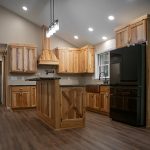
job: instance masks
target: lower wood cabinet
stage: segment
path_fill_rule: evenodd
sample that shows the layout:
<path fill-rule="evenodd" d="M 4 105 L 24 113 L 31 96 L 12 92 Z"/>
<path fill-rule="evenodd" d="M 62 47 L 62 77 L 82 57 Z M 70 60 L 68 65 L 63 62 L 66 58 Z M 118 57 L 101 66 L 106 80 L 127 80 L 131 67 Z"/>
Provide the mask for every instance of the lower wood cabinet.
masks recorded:
<path fill-rule="evenodd" d="M 84 126 L 85 118 L 85 91 L 84 87 L 62 87 L 61 90 L 61 128 L 76 127 L 82 127 Z"/>
<path fill-rule="evenodd" d="M 92 109 L 94 111 L 100 111 L 100 97 L 99 93 L 87 93 L 87 95 L 86 99 L 87 97 L 86 102 L 87 109 Z"/>
<path fill-rule="evenodd" d="M 36 86 L 11 86 L 11 96 L 10 94 L 11 100 L 11 107 L 14 108 L 22 108 L 35 107 L 36 105 Z"/>
<path fill-rule="evenodd" d="M 109 115 L 110 103 L 110 90 L 109 86 L 100 86 L 100 92 L 98 93 L 87 93 L 86 96 L 86 106 L 87 110 L 95 112 L 98 112 L 102 114 Z"/>

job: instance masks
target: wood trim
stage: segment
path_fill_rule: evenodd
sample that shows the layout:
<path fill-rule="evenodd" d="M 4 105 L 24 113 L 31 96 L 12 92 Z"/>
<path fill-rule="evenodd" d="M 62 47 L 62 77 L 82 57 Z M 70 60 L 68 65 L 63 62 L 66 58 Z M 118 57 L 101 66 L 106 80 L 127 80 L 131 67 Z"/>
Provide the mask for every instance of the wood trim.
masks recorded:
<path fill-rule="evenodd" d="M 60 50 L 66 50 L 66 51 L 70 50 L 74 50 L 77 51 L 75 50 L 79 51 L 81 49 L 79 48 L 75 48 L 63 47 L 58 47 L 52 50 L 56 51 L 57 49 L 57 51 Z"/>
<path fill-rule="evenodd" d="M 150 127 L 150 19 L 148 19 L 147 22 L 147 38 L 146 53 L 146 127 Z"/>
<path fill-rule="evenodd" d="M 94 46 L 92 45 L 84 45 L 86 46 L 79 48 L 82 49 L 94 48 Z"/>
<path fill-rule="evenodd" d="M 148 14 L 147 13 L 146 15 L 139 17 L 130 22 L 129 24 L 133 24 L 139 22 L 143 20 L 145 20 L 149 18 L 150 18 L 150 15 Z"/>
<path fill-rule="evenodd" d="M 114 30 L 115 32 L 119 30 L 127 27 L 138 22 L 143 21 L 141 20 L 145 20 L 149 18 L 150 18 L 150 15 L 149 14 L 145 14 L 147 15 L 144 15 L 135 19 L 127 24 L 128 25 L 122 25 L 114 29 L 116 30 Z"/>
<path fill-rule="evenodd" d="M 55 80 L 53 81 L 54 87 L 55 92 L 54 90 L 55 94 L 55 97 L 54 95 L 55 99 L 55 127 L 56 129 L 60 128 L 61 116 L 61 108 L 60 104 L 61 94 L 60 95 L 61 90 L 59 84 L 59 80 Z"/>
<path fill-rule="evenodd" d="M 59 61 L 47 60 L 40 60 L 39 58 L 38 63 L 40 65 L 59 65 Z"/>
<path fill-rule="evenodd" d="M 77 128 L 84 127 L 85 123 L 84 125 L 84 119 L 74 119 L 70 120 L 63 120 L 63 122 L 61 124 L 61 128 L 68 128 L 69 125 L 69 128 Z"/>

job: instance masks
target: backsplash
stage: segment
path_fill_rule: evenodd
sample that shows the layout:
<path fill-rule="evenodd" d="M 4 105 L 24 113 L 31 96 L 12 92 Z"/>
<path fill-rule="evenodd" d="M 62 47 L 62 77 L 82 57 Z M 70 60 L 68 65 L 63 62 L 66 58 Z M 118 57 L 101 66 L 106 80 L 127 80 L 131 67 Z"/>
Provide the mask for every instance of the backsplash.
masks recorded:
<path fill-rule="evenodd" d="M 61 85 L 68 85 L 72 84 L 76 85 L 81 84 L 85 84 L 84 81 L 85 83 L 83 75 L 79 74 L 81 75 L 76 75 L 72 74 L 74 75 L 61 74 L 61 75 L 56 73 L 57 69 L 56 71 L 57 67 L 55 66 L 48 66 L 44 65 L 46 66 L 38 66 L 38 69 L 36 74 L 31 74 L 33 75 L 27 74 L 10 74 L 9 76 L 8 83 L 9 85 L 13 85 L 18 84 L 16 85 L 22 84 L 24 85 L 25 83 L 29 85 L 29 84 L 34 85 L 37 83 L 33 81 L 25 81 L 26 79 L 35 77 L 39 76 L 46 77 L 61 77 L 60 82 Z M 50 71 L 54 71 L 54 73 L 50 73 L 46 74 L 46 70 Z"/>

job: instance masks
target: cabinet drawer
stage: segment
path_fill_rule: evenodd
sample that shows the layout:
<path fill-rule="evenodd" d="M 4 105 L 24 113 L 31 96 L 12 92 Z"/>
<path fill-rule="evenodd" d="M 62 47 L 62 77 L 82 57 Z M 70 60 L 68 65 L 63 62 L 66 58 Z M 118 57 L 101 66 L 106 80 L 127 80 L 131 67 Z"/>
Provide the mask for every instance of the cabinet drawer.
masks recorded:
<path fill-rule="evenodd" d="M 100 92 L 109 92 L 110 91 L 110 87 L 108 86 L 100 86 Z"/>
<path fill-rule="evenodd" d="M 30 87 L 28 86 L 12 86 L 11 88 L 12 92 L 19 91 L 30 91 Z"/>

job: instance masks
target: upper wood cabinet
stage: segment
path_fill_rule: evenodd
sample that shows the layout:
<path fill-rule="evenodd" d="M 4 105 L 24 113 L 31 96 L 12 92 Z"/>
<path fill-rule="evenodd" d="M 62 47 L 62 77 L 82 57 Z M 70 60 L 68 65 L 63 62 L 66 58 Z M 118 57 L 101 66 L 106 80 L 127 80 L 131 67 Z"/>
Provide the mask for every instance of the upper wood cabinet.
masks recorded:
<path fill-rule="evenodd" d="M 116 31 L 116 44 L 117 48 L 127 46 L 129 43 L 129 38 L 128 40 L 129 34 L 129 27 L 127 27 L 129 26 L 125 27 Z"/>
<path fill-rule="evenodd" d="M 11 45 L 9 46 L 10 62 L 10 72 L 21 73 L 35 73 L 37 70 L 37 55 L 36 48 L 35 46 L 19 45 Z"/>
<path fill-rule="evenodd" d="M 56 49 L 56 56 L 58 57 L 59 61 L 58 73 L 74 73 L 78 71 L 78 61 L 77 63 L 78 57 L 77 52 L 76 50 L 64 49 Z"/>
<path fill-rule="evenodd" d="M 132 44 L 140 43 L 148 41 L 147 40 L 147 33 L 146 35 L 147 27 L 147 21 L 148 15 L 144 15 L 146 16 L 143 16 L 135 20 L 126 26 L 117 28 L 115 31 L 116 33 L 116 47 L 118 48 L 126 46 Z"/>
<path fill-rule="evenodd" d="M 141 42 L 145 42 L 146 40 L 146 20 L 142 20 L 136 23 L 131 24 L 129 29 L 130 33 L 130 38 L 129 36 L 130 44 L 133 44 Z"/>
<path fill-rule="evenodd" d="M 80 66 L 80 72 L 90 73 L 94 73 L 95 67 L 95 63 L 94 59 L 95 61 L 94 54 L 95 56 L 94 52 L 94 48 L 91 46 L 88 45 L 81 48 L 80 56 L 81 54 L 79 61 L 81 65 Z"/>
<path fill-rule="evenodd" d="M 59 61 L 58 73 L 94 73 L 94 48 L 89 46 L 86 46 L 80 49 L 74 48 L 69 48 L 55 49 L 56 56 L 58 57 Z"/>

